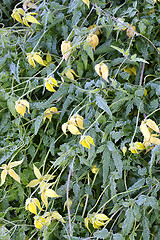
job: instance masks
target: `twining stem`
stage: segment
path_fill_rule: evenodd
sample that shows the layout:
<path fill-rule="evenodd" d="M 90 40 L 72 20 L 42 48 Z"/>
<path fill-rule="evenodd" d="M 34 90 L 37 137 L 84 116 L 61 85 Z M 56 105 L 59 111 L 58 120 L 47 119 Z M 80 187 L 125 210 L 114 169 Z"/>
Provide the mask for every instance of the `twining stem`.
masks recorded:
<path fill-rule="evenodd" d="M 143 77 L 145 65 L 145 62 L 143 62 L 141 73 L 139 85 L 140 87 L 142 85 Z"/>
<path fill-rule="evenodd" d="M 67 206 L 68 214 L 69 224 L 70 236 L 72 236 L 72 232 L 71 219 L 70 213 L 69 198 L 69 184 L 72 170 L 70 169 L 72 168 L 70 168 L 68 176 L 67 185 L 67 194 L 66 192 L 67 198 Z"/>

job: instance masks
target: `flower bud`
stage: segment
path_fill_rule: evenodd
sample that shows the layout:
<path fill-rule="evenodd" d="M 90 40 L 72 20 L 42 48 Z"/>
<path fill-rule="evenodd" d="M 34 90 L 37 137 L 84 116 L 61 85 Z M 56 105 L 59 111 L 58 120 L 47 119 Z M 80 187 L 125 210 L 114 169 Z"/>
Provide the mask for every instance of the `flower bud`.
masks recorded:
<path fill-rule="evenodd" d="M 63 41 L 61 45 L 61 51 L 63 56 L 66 62 L 69 57 L 71 53 L 71 49 L 69 52 L 69 50 L 71 47 L 71 42 L 69 41 Z"/>
<path fill-rule="evenodd" d="M 109 71 L 109 70 L 106 64 L 102 63 L 98 64 L 95 65 L 95 70 L 97 74 L 109 83 L 108 79 Z"/>

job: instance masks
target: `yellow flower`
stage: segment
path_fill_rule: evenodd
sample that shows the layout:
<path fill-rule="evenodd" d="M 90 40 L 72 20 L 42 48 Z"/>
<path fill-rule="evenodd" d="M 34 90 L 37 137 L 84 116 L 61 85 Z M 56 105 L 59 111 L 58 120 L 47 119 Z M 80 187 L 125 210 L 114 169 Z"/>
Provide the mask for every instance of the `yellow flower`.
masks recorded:
<path fill-rule="evenodd" d="M 146 142 L 148 142 L 150 138 L 150 132 L 145 122 L 146 121 L 142 121 L 140 126 L 140 130 L 142 133 Z"/>
<path fill-rule="evenodd" d="M 67 137 L 66 130 L 67 132 L 67 128 L 73 135 L 77 135 L 81 134 L 77 127 L 73 124 L 71 123 L 64 123 L 62 126 L 62 130 Z"/>
<path fill-rule="evenodd" d="M 96 174 L 99 170 L 100 169 L 95 166 L 97 165 L 94 165 L 92 169 L 91 168 L 92 173 Z"/>
<path fill-rule="evenodd" d="M 71 53 L 71 49 L 70 51 L 71 47 L 71 42 L 69 41 L 63 41 L 61 45 L 61 51 L 63 56 L 66 62 L 69 57 Z"/>
<path fill-rule="evenodd" d="M 26 12 L 27 8 L 37 9 L 36 8 L 38 7 L 36 6 L 38 5 L 34 4 L 34 0 L 32 0 L 32 3 L 31 0 L 25 0 L 23 3 L 23 8 Z"/>
<path fill-rule="evenodd" d="M 72 201 L 69 197 L 68 201 L 69 203 L 69 209 L 71 209 Z M 64 210 L 63 208 L 64 212 L 67 206 L 67 199 L 64 204 Z"/>
<path fill-rule="evenodd" d="M 144 142 L 143 143 L 146 148 L 151 145 L 153 144 L 156 145 L 160 145 L 160 139 L 156 137 L 159 135 L 155 134 L 151 134 L 149 139 L 147 142 L 144 138 Z"/>
<path fill-rule="evenodd" d="M 41 208 L 39 200 L 36 198 L 29 198 L 27 199 L 26 200 L 25 205 L 25 209 L 31 212 L 31 213 L 35 213 L 33 214 L 37 215 L 37 206 L 39 210 L 43 211 L 43 209 Z"/>
<path fill-rule="evenodd" d="M 106 64 L 102 63 L 98 64 L 95 65 L 95 70 L 98 75 L 108 82 L 110 82 L 108 80 L 109 70 Z"/>
<path fill-rule="evenodd" d="M 124 157 L 125 155 L 127 150 L 126 146 L 123 146 L 122 150 Z"/>
<path fill-rule="evenodd" d="M 27 186 L 28 187 L 33 187 L 37 186 L 37 185 L 42 183 L 42 182 L 51 180 L 56 176 L 54 176 L 47 174 L 43 176 L 41 174 L 38 168 L 34 165 L 33 164 L 34 172 L 34 173 L 37 178 L 37 179 L 32 180 Z"/>
<path fill-rule="evenodd" d="M 134 36 L 135 33 L 134 32 L 136 30 L 136 27 L 134 26 L 129 25 L 129 26 L 131 28 L 130 30 L 129 28 L 127 28 L 126 33 L 127 36 L 129 37 L 129 39 Z M 133 29 L 131 30 L 131 29 Z M 132 30 L 133 30 L 133 31 Z"/>
<path fill-rule="evenodd" d="M 24 15 L 25 13 L 23 9 L 21 8 L 17 8 L 19 9 L 13 9 L 13 11 L 11 17 L 15 20 L 16 20 L 22 24 L 23 24 L 23 22 L 21 18 L 21 15 L 25 16 Z"/>
<path fill-rule="evenodd" d="M 95 23 L 93 26 L 92 24 L 89 28 L 88 26 L 88 29 L 95 29 L 94 35 L 95 33 L 97 36 L 101 34 L 102 31 L 101 30 Z"/>
<path fill-rule="evenodd" d="M 81 136 L 80 143 L 82 146 L 90 149 L 91 147 L 90 146 L 91 144 L 95 146 L 93 139 L 93 138 L 87 135 L 88 136 Z"/>
<path fill-rule="evenodd" d="M 29 110 L 29 102 L 25 100 L 19 100 L 15 102 L 15 108 L 18 113 L 24 117 L 24 115 L 26 112 L 26 108 L 28 108 L 28 113 L 30 113 Z"/>
<path fill-rule="evenodd" d="M 52 63 L 52 58 L 49 52 L 49 50 L 46 56 L 46 60 L 43 60 L 43 61 L 47 67 L 48 66 Z"/>
<path fill-rule="evenodd" d="M 90 1 L 88 0 L 82 0 L 88 7 L 88 9 L 90 5 Z"/>
<path fill-rule="evenodd" d="M 59 114 L 58 109 L 56 107 L 53 107 L 46 109 L 44 113 L 43 120 L 44 123 L 47 117 L 48 118 L 50 122 L 52 118 L 52 116 L 54 113 Z"/>
<path fill-rule="evenodd" d="M 45 86 L 48 91 L 52 92 L 56 92 L 56 90 L 52 87 L 56 87 L 54 86 L 58 87 L 57 81 L 52 77 L 48 77 L 50 78 L 46 78 L 45 81 Z"/>
<path fill-rule="evenodd" d="M 136 72 L 136 68 L 134 67 L 130 68 L 124 68 L 123 70 L 131 75 L 134 75 L 132 74 L 136 75 L 137 73 Z"/>
<path fill-rule="evenodd" d="M 35 61 L 39 63 L 41 65 L 46 66 L 43 60 L 40 56 L 40 52 L 30 52 L 32 53 L 27 53 L 27 57 L 29 64 L 35 68 L 36 66 Z"/>
<path fill-rule="evenodd" d="M 54 212 L 47 212 L 43 214 L 43 217 L 45 217 L 45 222 L 48 226 L 51 222 L 52 221 L 57 220 L 63 222 L 61 223 L 65 223 L 65 221 L 61 215 L 56 211 L 52 211 Z"/>
<path fill-rule="evenodd" d="M 46 225 L 46 221 L 44 217 L 40 216 L 35 216 L 34 219 L 34 224 L 36 228 L 41 230 L 42 227 Z"/>
<path fill-rule="evenodd" d="M 0 167 L 0 169 L 4 169 L 3 170 L 1 174 L 1 182 L 0 186 L 2 186 L 4 184 L 7 174 L 8 174 L 15 180 L 20 183 L 20 179 L 19 174 L 18 176 L 12 168 L 17 166 L 21 164 L 23 161 L 23 160 L 20 161 L 10 162 L 8 165 L 4 164 Z"/>
<path fill-rule="evenodd" d="M 88 36 L 86 40 L 88 43 L 89 41 L 89 44 L 93 49 L 95 52 L 95 48 L 98 44 L 99 42 L 99 39 L 97 35 L 96 34 L 92 34 Z"/>
<path fill-rule="evenodd" d="M 145 122 L 146 125 L 151 129 L 158 133 L 160 133 L 159 127 L 157 125 L 154 121 L 150 119 L 146 119 Z"/>
<path fill-rule="evenodd" d="M 138 151 L 136 150 L 144 150 L 145 148 L 144 144 L 140 142 L 136 142 L 134 143 L 130 143 L 130 147 L 129 150 L 133 153 L 137 153 L 138 155 Z"/>
<path fill-rule="evenodd" d="M 84 129 L 83 124 L 84 118 L 81 116 L 77 114 L 76 114 L 72 116 L 68 122 L 69 124 L 73 124 L 81 129 Z"/>
<path fill-rule="evenodd" d="M 48 203 L 48 197 L 54 198 L 58 197 L 62 197 L 58 195 L 54 190 L 48 188 L 50 187 L 48 186 L 52 185 L 44 182 L 43 181 L 40 185 L 40 188 L 41 198 L 47 209 Z"/>
<path fill-rule="evenodd" d="M 31 12 L 28 13 L 26 13 L 23 17 L 23 22 L 26 26 L 31 27 L 28 23 L 28 22 L 37 24 L 41 25 L 37 20 L 36 18 L 31 15 L 37 15 L 37 13 Z"/>
<path fill-rule="evenodd" d="M 90 232 L 91 232 L 89 228 L 89 223 L 90 223 L 92 224 L 94 228 L 99 229 L 100 226 L 103 226 L 109 222 L 111 220 L 104 214 L 98 214 L 94 213 L 85 218 L 85 225 Z"/>
<path fill-rule="evenodd" d="M 77 77 L 79 77 L 75 72 L 74 70 L 70 69 L 66 72 L 65 71 L 65 75 L 68 76 L 66 77 L 72 80 L 74 80 L 74 75 Z"/>

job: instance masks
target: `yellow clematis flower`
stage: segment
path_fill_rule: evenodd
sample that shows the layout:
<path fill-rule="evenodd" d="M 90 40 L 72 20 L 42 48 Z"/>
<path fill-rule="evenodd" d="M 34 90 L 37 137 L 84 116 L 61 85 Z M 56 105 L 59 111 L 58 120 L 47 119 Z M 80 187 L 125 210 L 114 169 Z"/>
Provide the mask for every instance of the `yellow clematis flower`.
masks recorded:
<path fill-rule="evenodd" d="M 41 230 L 43 226 L 47 225 L 46 224 L 46 221 L 44 217 L 40 216 L 35 216 L 34 219 L 34 224 L 36 228 Z"/>
<path fill-rule="evenodd" d="M 97 35 L 96 34 L 92 34 L 88 36 L 86 40 L 88 43 L 89 41 L 89 44 L 93 49 L 95 52 L 95 48 L 99 43 L 99 39 Z"/>
<path fill-rule="evenodd" d="M 23 17 L 25 13 L 23 9 L 21 8 L 16 8 L 18 9 L 13 9 L 13 13 L 12 11 L 11 17 L 15 20 L 16 20 L 22 24 L 23 26 L 23 22 L 21 16 L 22 15 Z"/>
<path fill-rule="evenodd" d="M 91 146 L 91 144 L 95 146 L 93 139 L 93 138 L 87 135 L 88 136 L 81 136 L 80 143 L 83 147 L 85 147 L 91 149 L 90 144 Z"/>
<path fill-rule="evenodd" d="M 89 27 L 87 28 L 91 30 L 91 29 L 95 29 L 94 35 L 95 33 L 97 36 L 101 34 L 102 32 L 100 28 L 95 24 L 93 25 L 92 25 Z"/>
<path fill-rule="evenodd" d="M 4 164 L 0 167 L 0 169 L 4 169 L 3 170 L 1 174 L 1 182 L 0 186 L 2 186 L 4 184 L 7 174 L 8 174 L 15 180 L 20 183 L 20 179 L 19 174 L 18 176 L 12 168 L 17 166 L 21 164 L 23 161 L 23 160 L 20 161 L 10 162 L 8 165 Z"/>
<path fill-rule="evenodd" d="M 56 211 L 52 211 L 54 212 L 47 212 L 43 214 L 43 217 L 45 217 L 45 222 L 48 226 L 51 222 L 52 221 L 57 220 L 63 222 L 61 223 L 65 223 L 65 221 L 61 215 Z"/>
<path fill-rule="evenodd" d="M 145 148 L 144 144 L 140 142 L 134 142 L 136 143 L 131 143 L 129 144 L 130 146 L 129 150 L 133 153 L 134 153 L 138 154 L 138 150 L 144 150 Z"/>
<path fill-rule="evenodd" d="M 90 1 L 88 0 L 82 0 L 88 7 L 89 9 L 90 5 Z"/>
<path fill-rule="evenodd" d="M 85 218 L 85 225 L 89 231 L 90 232 L 91 232 L 89 228 L 89 223 L 91 223 L 92 224 L 94 228 L 99 229 L 99 227 L 103 226 L 109 222 L 111 220 L 104 214 L 100 214 L 92 213 L 94 214 L 89 214 L 88 217 Z"/>
<path fill-rule="evenodd" d="M 129 37 L 129 39 L 134 36 L 135 33 L 133 32 L 136 31 L 136 27 L 135 26 L 131 26 L 131 25 L 128 26 L 131 28 L 131 29 L 127 28 L 127 30 L 126 30 L 126 34 Z M 131 30 L 131 29 L 133 29 Z M 132 31 L 133 30 L 133 31 Z"/>
<path fill-rule="evenodd" d="M 30 52 L 32 53 L 27 53 L 27 59 L 29 63 L 29 64 L 35 68 L 36 66 L 35 61 L 39 63 L 40 65 L 45 66 L 46 66 L 43 60 L 40 55 L 40 52 Z"/>
<path fill-rule="evenodd" d="M 65 75 L 68 76 L 66 77 L 72 80 L 74 80 L 74 75 L 77 77 L 79 77 L 75 72 L 73 69 L 69 69 L 66 73 L 65 71 Z"/>
<path fill-rule="evenodd" d="M 26 112 L 26 108 L 28 108 L 28 113 L 30 113 L 29 110 L 29 102 L 26 100 L 19 100 L 15 102 L 15 108 L 18 113 L 24 117 L 24 115 Z"/>
<path fill-rule="evenodd" d="M 68 122 L 69 123 L 64 123 L 62 126 L 62 130 L 67 137 L 67 135 L 66 133 L 67 129 L 74 135 L 78 135 L 81 134 L 77 127 L 73 124 Z"/>
<path fill-rule="evenodd" d="M 74 124 L 75 126 L 81 128 L 79 129 L 84 129 L 83 124 L 84 118 L 78 114 L 76 114 L 72 116 L 68 122 L 70 124 Z"/>
<path fill-rule="evenodd" d="M 61 47 L 61 51 L 63 56 L 65 60 L 66 61 L 67 61 L 71 53 L 71 49 L 70 51 L 71 47 L 71 42 L 69 41 L 62 41 Z"/>
<path fill-rule="evenodd" d="M 99 170 L 100 169 L 95 166 L 97 165 L 94 165 L 91 170 L 92 172 L 92 173 L 96 174 Z"/>
<path fill-rule="evenodd" d="M 56 92 L 56 90 L 52 87 L 56 87 L 54 86 L 58 87 L 57 81 L 52 77 L 48 77 L 50 78 L 46 78 L 45 81 L 45 86 L 48 91 L 52 92 Z"/>
<path fill-rule="evenodd" d="M 31 212 L 31 213 L 35 213 L 33 214 L 37 215 L 37 206 L 39 210 L 43 211 L 43 209 L 41 208 L 39 200 L 36 198 L 29 198 L 27 199 L 26 200 L 25 205 L 25 209 Z"/>
<path fill-rule="evenodd" d="M 58 197 L 62 197 L 58 195 L 54 190 L 50 189 L 49 188 L 51 184 L 50 184 L 43 182 L 40 184 L 40 188 L 41 198 L 47 209 L 48 203 L 48 197 L 54 198 Z"/>
<path fill-rule="evenodd" d="M 59 114 L 58 109 L 56 107 L 52 107 L 47 109 L 46 109 L 44 113 L 43 120 L 44 123 L 47 117 L 48 118 L 50 122 L 54 113 Z"/>
<path fill-rule="evenodd" d="M 68 201 L 69 203 L 69 209 L 71 210 L 72 201 L 69 197 Z M 64 204 L 63 212 L 64 210 L 65 212 L 65 210 L 67 206 L 67 199 Z"/>
<path fill-rule="evenodd" d="M 42 183 L 42 182 L 51 180 L 56 176 L 53 176 L 49 174 L 47 174 L 43 176 L 40 172 L 38 168 L 33 164 L 34 172 L 34 173 L 37 178 L 37 179 L 32 180 L 26 187 L 33 187 L 37 186 L 37 185 Z"/>
<path fill-rule="evenodd" d="M 98 64 L 95 65 L 95 70 L 97 74 L 109 83 L 108 79 L 109 71 L 109 70 L 106 64 L 102 63 Z"/>
<path fill-rule="evenodd" d="M 31 12 L 28 13 L 26 13 L 23 17 L 22 19 L 24 24 L 29 27 L 32 27 L 27 23 L 30 22 L 28 23 L 33 23 L 41 25 L 37 20 L 36 18 L 31 15 L 37 15 L 37 13 Z"/>

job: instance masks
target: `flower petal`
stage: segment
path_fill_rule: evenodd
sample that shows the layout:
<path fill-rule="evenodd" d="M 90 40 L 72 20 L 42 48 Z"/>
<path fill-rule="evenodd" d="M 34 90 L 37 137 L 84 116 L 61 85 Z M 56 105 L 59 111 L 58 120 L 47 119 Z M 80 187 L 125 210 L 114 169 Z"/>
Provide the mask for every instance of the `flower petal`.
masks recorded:
<path fill-rule="evenodd" d="M 73 124 L 68 124 L 68 129 L 73 135 L 77 135 L 81 134 L 77 127 Z"/>
<path fill-rule="evenodd" d="M 9 163 L 8 166 L 10 168 L 20 165 L 23 161 L 22 159 L 21 161 L 17 161 Z"/>
<path fill-rule="evenodd" d="M 34 169 L 34 173 L 37 178 L 38 179 L 42 178 L 42 176 L 38 168 L 33 164 Z"/>
<path fill-rule="evenodd" d="M 1 174 L 1 182 L 0 186 L 2 186 L 4 184 L 7 174 L 7 170 L 3 170 Z"/>
<path fill-rule="evenodd" d="M 9 171 L 9 175 L 15 180 L 20 183 L 20 179 L 19 175 L 17 175 L 13 169 L 10 169 Z"/>
<path fill-rule="evenodd" d="M 58 197 L 62 197 L 58 195 L 54 190 L 50 189 L 46 189 L 44 194 L 48 197 L 52 197 L 53 198 Z"/>
<path fill-rule="evenodd" d="M 40 182 L 38 179 L 34 179 L 36 180 L 32 180 L 26 187 L 33 187 L 37 186 Z"/>

